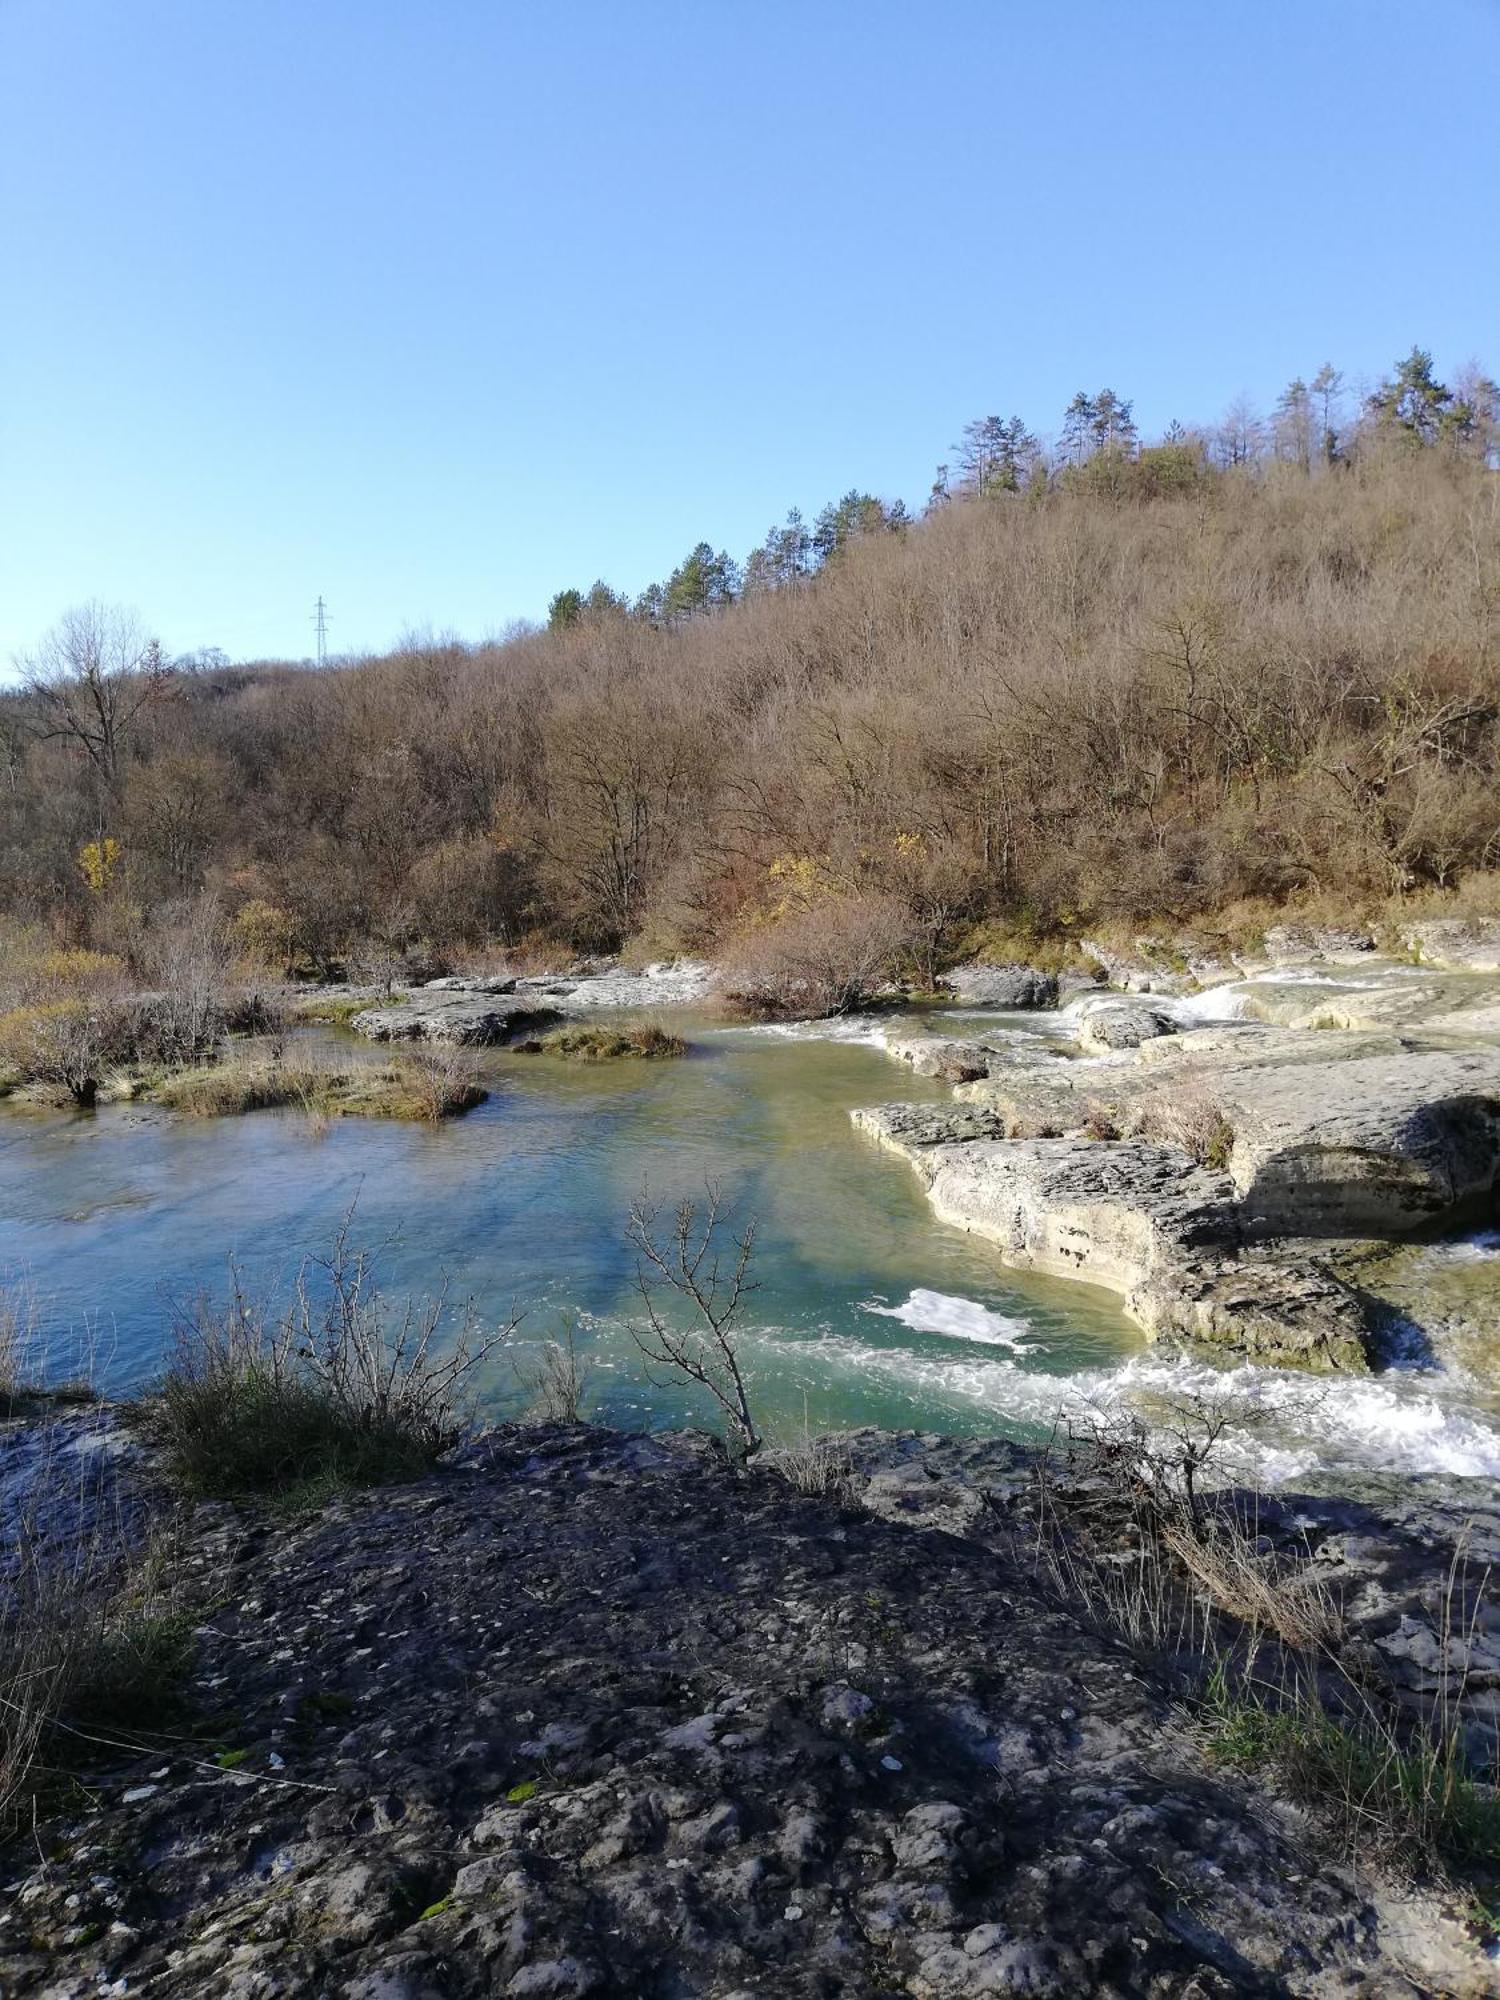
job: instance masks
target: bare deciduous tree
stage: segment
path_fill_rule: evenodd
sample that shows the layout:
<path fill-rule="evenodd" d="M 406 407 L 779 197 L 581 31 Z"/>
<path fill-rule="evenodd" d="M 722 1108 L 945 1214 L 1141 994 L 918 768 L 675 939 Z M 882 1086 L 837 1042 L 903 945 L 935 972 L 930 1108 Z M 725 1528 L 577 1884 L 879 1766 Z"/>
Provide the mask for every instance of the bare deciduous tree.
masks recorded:
<path fill-rule="evenodd" d="M 158 641 L 148 636 L 131 612 L 94 601 L 68 611 L 32 654 L 21 659 L 24 684 L 33 704 L 38 732 L 43 738 L 64 738 L 83 751 L 104 787 L 112 794 L 119 790 L 123 749 L 142 711 L 162 697 L 171 679 Z"/>
<path fill-rule="evenodd" d="M 731 1241 L 732 1257 L 726 1253 L 721 1229 L 729 1217 L 721 1182 L 708 1179 L 703 1204 L 686 1198 L 675 1207 L 669 1240 L 662 1242 L 656 1229 L 660 1210 L 645 1188 L 630 1210 L 627 1236 L 637 1253 L 637 1279 L 647 1323 L 631 1330 L 646 1361 L 679 1374 L 703 1388 L 723 1412 L 746 1459 L 759 1450 L 762 1442 L 737 1354 L 735 1321 L 745 1297 L 757 1287 L 748 1274 L 756 1236 L 753 1219 Z M 672 1325 L 658 1304 L 665 1288 L 688 1303 L 697 1322 L 685 1329 Z"/>

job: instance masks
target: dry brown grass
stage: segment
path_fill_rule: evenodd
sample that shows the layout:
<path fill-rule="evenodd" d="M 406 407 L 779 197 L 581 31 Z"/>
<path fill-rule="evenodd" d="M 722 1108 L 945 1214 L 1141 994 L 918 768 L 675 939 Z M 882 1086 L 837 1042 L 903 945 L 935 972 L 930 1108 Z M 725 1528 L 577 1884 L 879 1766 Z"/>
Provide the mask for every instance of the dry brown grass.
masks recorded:
<path fill-rule="evenodd" d="M 1128 1123 L 1133 1136 L 1139 1136 L 1180 1149 L 1206 1168 L 1223 1172 L 1229 1165 L 1235 1138 L 1233 1126 L 1205 1088 L 1185 1084 L 1175 1089 L 1159 1091 L 1132 1108 Z"/>
<path fill-rule="evenodd" d="M 312 1118 L 367 1116 L 433 1122 L 461 1114 L 486 1098 L 473 1058 L 465 1051 L 411 1051 L 370 1060 L 358 1057 L 342 1062 L 309 1053 L 283 1054 L 251 1047 L 234 1053 L 218 1063 L 184 1071 L 161 1080 L 146 1093 L 151 1101 L 189 1116 L 223 1117 L 276 1108 L 299 1109 Z"/>
<path fill-rule="evenodd" d="M 1035 1555 L 1038 1576 L 1059 1601 L 1124 1643 L 1186 1701 L 1191 1722 L 1211 1755 L 1242 1767 L 1315 1812 L 1345 1856 L 1459 1881 L 1491 1899 L 1500 1883 L 1500 1794 L 1473 1769 L 1466 1740 L 1470 1667 L 1483 1623 L 1488 1574 L 1471 1578 L 1462 1541 L 1455 1550 L 1437 1608 L 1437 1657 L 1444 1662 L 1422 1715 L 1413 1717 L 1371 1670 L 1367 1652 L 1350 1645 L 1343 1610 L 1309 1554 L 1266 1547 L 1245 1497 L 1202 1491 L 1228 1421 L 1212 1408 L 1203 1415 L 1181 1412 L 1154 1436 L 1134 1421 L 1100 1422 L 1069 1439 L 1071 1470 L 1086 1473 L 1087 1499 L 1057 1487 L 1050 1463 L 1041 1468 Z"/>

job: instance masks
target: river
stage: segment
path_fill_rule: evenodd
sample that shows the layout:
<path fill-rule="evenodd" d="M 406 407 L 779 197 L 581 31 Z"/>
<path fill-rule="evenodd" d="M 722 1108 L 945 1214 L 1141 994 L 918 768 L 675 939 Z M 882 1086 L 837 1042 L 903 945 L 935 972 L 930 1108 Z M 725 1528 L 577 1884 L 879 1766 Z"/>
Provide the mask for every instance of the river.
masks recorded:
<path fill-rule="evenodd" d="M 591 1368 L 591 1413 L 626 1426 L 673 1424 L 707 1414 L 692 1390 L 651 1381 L 629 1329 L 639 1306 L 625 1220 L 642 1187 L 668 1206 L 718 1177 L 739 1221 L 756 1221 L 755 1280 L 743 1317 L 742 1355 L 762 1421 L 780 1435 L 859 1424 L 1039 1438 L 1057 1424 L 1131 1406 L 1152 1415 L 1184 1398 L 1228 1398 L 1246 1471 L 1269 1480 L 1383 1473 L 1500 1475 L 1500 1414 L 1490 1393 L 1445 1371 L 1400 1369 L 1334 1384 L 1253 1366 L 1225 1369 L 1151 1351 L 1108 1292 L 1005 1270 L 991 1246 L 934 1220 L 914 1174 L 849 1125 L 852 1106 L 949 1094 L 887 1059 L 872 1021 L 754 1030 L 683 1014 L 672 1021 L 691 1043 L 685 1060 L 591 1065 L 497 1051 L 479 1058 L 491 1097 L 469 1116 L 435 1128 L 354 1118 L 317 1126 L 298 1111 L 199 1121 L 132 1104 L 81 1114 L 0 1115 L 0 1281 L 32 1293 L 55 1373 L 85 1366 L 104 1391 L 131 1392 L 159 1370 L 175 1312 L 228 1287 L 231 1258 L 252 1290 L 285 1293 L 303 1256 L 326 1247 L 352 1203 L 352 1240 L 375 1251 L 387 1297 L 447 1293 L 491 1322 L 522 1313 L 513 1355 L 488 1366 L 481 1388 L 486 1409 L 503 1415 L 521 1407 L 516 1360 L 570 1322 Z M 1052 1032 L 1044 1016 L 987 1016 L 985 1026 L 1024 1035 Z M 1500 1275 L 1500 1240 L 1474 1238 L 1461 1254 Z"/>

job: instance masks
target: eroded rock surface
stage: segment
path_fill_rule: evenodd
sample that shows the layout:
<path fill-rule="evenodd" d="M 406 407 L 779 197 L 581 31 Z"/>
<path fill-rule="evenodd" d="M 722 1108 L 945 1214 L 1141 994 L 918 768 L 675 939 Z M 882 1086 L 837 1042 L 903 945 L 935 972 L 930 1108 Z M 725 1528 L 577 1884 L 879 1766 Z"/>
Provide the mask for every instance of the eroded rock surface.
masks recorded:
<path fill-rule="evenodd" d="M 943 1218 L 991 1238 L 1009 1263 L 1109 1285 L 1148 1333 L 1234 1347 L 1258 1359 L 1360 1368 L 1372 1330 L 1395 1319 L 1345 1280 L 1363 1245 L 1496 1218 L 1500 1203 L 1500 1007 L 1493 978 L 1385 965 L 1353 989 L 1275 981 L 1245 984 L 1228 998 L 1273 1015 L 1196 1023 L 1187 1002 L 1097 993 L 1072 1004 L 1058 1025 L 1074 1021 L 1085 1060 L 1064 1060 L 1054 1041 L 1006 1035 L 892 1037 L 889 1051 L 921 1074 L 949 1080 L 965 1115 L 893 1105 L 855 1114 L 855 1123 L 900 1150 L 919 1170 Z M 1357 934 L 1308 944 L 1364 959 L 1369 941 Z"/>
<path fill-rule="evenodd" d="M 350 1024 L 354 1031 L 374 1041 L 420 1040 L 442 1045 L 495 1046 L 551 1025 L 560 1018 L 557 1010 L 515 998 L 466 992 L 436 991 L 355 1014 Z"/>
<path fill-rule="evenodd" d="M 1253 1355 L 1258 1359 L 1319 1369 L 1361 1370 L 1366 1366 L 1367 1310 L 1357 1293 L 1322 1261 L 1251 1243 L 1231 1176 L 1201 1167 L 1179 1148 L 1138 1141 L 1099 1142 L 1078 1135 L 1022 1140 L 1005 1139 L 1006 1114 L 981 1105 L 950 1110 L 902 1106 L 855 1112 L 855 1123 L 907 1157 L 924 1181 L 940 1218 L 989 1239 L 1011 1265 L 1104 1285 L 1120 1295 L 1126 1310 L 1151 1336 L 1188 1339 Z"/>
<path fill-rule="evenodd" d="M 1491 1967 L 1432 1906 L 1331 1866 L 1316 1830 L 1206 1760 L 1167 1698 L 1126 1656 L 1036 1589 L 1029 1529 L 1006 1531 L 1015 1462 L 965 1471 L 862 1447 L 862 1507 L 798 1496 L 771 1475 L 739 1480 L 703 1442 L 577 1431 L 492 1433 L 421 1485 L 348 1499 L 314 1520 L 203 1510 L 189 1546 L 200 1608 L 195 1731 L 86 1771 L 87 1788 L 12 1856 L 0 1903 L 0 1984 L 8 1995 L 132 1994 L 235 2000 L 478 2000 L 479 1995 L 964 2000 L 975 1994 L 1184 1997 L 1464 1994 L 1488 1992 Z M 953 1496 L 944 1517 L 921 1504 L 927 1490 Z"/>
<path fill-rule="evenodd" d="M 1483 972 L 1500 972 L 1500 919 L 1462 919 L 1449 918 L 1421 921 L 1408 925 L 1402 932 L 1403 941 L 1423 963 L 1449 968 Z"/>
<path fill-rule="evenodd" d="M 1056 1006 L 1059 990 L 1057 976 L 1023 965 L 988 965 L 975 963 L 951 968 L 940 981 L 962 1003 L 1010 1009 L 1027 1009 Z"/>

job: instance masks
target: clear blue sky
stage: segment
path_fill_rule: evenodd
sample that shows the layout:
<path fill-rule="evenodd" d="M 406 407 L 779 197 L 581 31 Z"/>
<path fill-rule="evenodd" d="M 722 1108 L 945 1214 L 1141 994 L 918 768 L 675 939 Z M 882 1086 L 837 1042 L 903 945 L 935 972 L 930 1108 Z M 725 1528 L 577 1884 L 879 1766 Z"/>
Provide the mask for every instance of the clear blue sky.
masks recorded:
<path fill-rule="evenodd" d="M 1500 9 L 1490 0 L 1028 0 L 681 0 L 0 0 L 0 668 L 72 603 L 91 595 L 135 606 L 172 651 L 216 643 L 236 657 L 309 652 L 312 599 L 327 596 L 338 650 L 389 644 L 405 625 L 484 635 L 599 574 L 633 593 L 704 537 L 742 557 L 772 520 L 858 485 L 917 504 L 966 417 L 1015 409 L 1047 431 L 1080 385 L 1133 395 L 1143 427 L 1215 416 L 1240 391 L 1268 404 L 1287 378 L 1331 358 L 1354 379 L 1374 376 L 1417 339 L 1449 370 L 1475 353 L 1500 367 Z"/>

